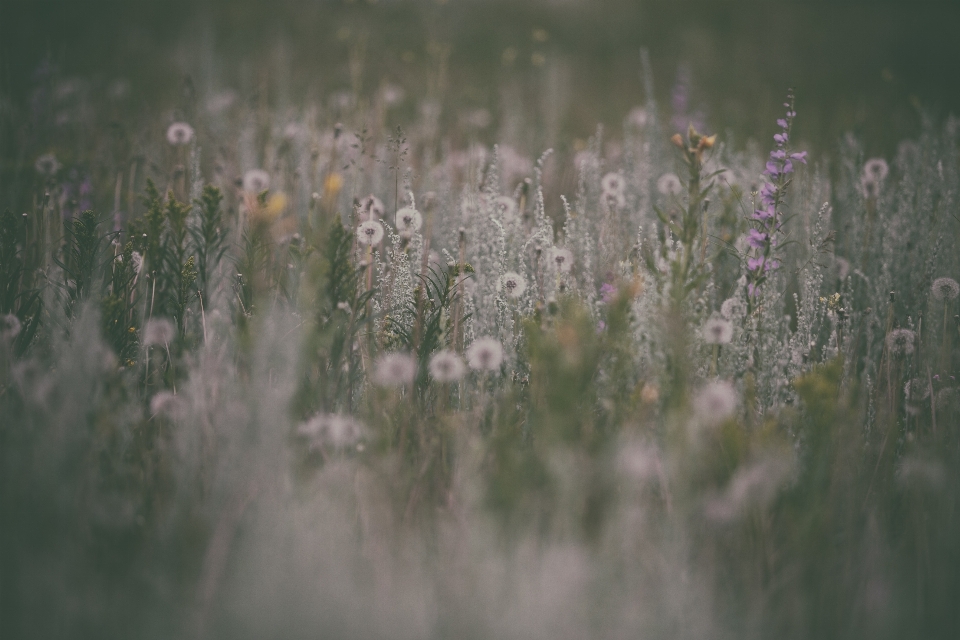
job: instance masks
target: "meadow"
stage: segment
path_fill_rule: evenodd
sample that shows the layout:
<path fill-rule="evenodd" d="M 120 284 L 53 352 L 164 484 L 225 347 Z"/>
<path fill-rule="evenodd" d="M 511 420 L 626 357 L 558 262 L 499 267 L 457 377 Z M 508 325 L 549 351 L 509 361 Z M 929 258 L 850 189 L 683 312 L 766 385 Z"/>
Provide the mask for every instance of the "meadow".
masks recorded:
<path fill-rule="evenodd" d="M 571 121 L 578 89 L 547 28 L 525 32 L 525 46 L 497 50 L 499 70 L 523 63 L 528 72 L 491 79 L 493 102 L 451 89 L 450 50 L 433 41 L 392 76 L 367 64 L 365 32 L 341 26 L 337 82 L 302 88 L 285 73 L 290 51 L 279 45 L 261 67 L 234 66 L 203 45 L 164 53 L 195 73 L 170 86 L 101 75 L 68 75 L 50 57 L 34 61 L 25 90 L 4 95 L 0 115 L 0 635 L 7 638 L 953 638 L 960 630 L 960 157 L 960 119 L 920 108 L 907 136 L 893 140 L 801 137 L 805 96 L 788 85 L 731 130 L 707 121 L 694 104 L 698 80 L 683 68 L 666 89 L 655 84 L 654 51 L 636 50 L 632 102 L 586 136 Z"/>

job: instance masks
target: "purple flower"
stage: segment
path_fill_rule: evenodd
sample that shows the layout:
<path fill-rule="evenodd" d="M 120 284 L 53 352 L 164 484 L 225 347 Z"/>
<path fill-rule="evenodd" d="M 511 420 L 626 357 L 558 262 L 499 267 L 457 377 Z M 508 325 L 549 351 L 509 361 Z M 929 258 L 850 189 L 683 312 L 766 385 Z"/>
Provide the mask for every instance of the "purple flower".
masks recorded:
<path fill-rule="evenodd" d="M 756 209 L 753 218 L 757 220 L 769 220 L 775 216 L 775 211 L 774 206 L 770 205 L 765 208 L 761 209 Z"/>
<path fill-rule="evenodd" d="M 766 164 L 766 169 L 764 173 L 773 177 L 778 176 L 781 172 L 781 170 L 777 163 L 769 160 Z"/>
<path fill-rule="evenodd" d="M 601 319 L 598 323 L 597 328 L 597 333 L 599 334 L 603 332 L 605 330 L 606 326 L 605 322 Z"/>
<path fill-rule="evenodd" d="M 783 160 L 786 158 L 786 154 L 784 150 L 781 149 L 777 149 L 771 152 L 770 157 L 775 160 Z"/>
<path fill-rule="evenodd" d="M 793 172 L 793 166 L 792 161 L 788 160 L 784 163 L 783 172 L 785 174 Z"/>
<path fill-rule="evenodd" d="M 747 262 L 748 270 L 753 271 L 759 271 L 763 266 L 764 262 L 764 258 L 762 257 L 754 257 L 748 258 Z"/>
<path fill-rule="evenodd" d="M 760 232 L 756 229 L 751 228 L 748 233 L 748 242 L 752 248 L 760 249 L 764 247 L 769 238 L 768 234 Z"/>
<path fill-rule="evenodd" d="M 788 136 L 785 132 L 781 134 L 775 134 L 774 136 L 774 140 L 779 144 L 784 144 L 789 141 L 788 140 Z"/>
<path fill-rule="evenodd" d="M 778 118 L 777 123 L 781 128 L 786 129 L 788 128 L 788 123 L 786 119 L 779 119 Z"/>
<path fill-rule="evenodd" d="M 790 158 L 805 164 L 807 163 L 806 158 L 807 154 L 806 150 L 802 152 L 794 153 L 790 155 Z"/>
<path fill-rule="evenodd" d="M 600 289 L 601 298 L 604 303 L 608 303 L 612 301 L 615 293 L 616 293 L 616 287 L 609 283 L 604 283 Z"/>

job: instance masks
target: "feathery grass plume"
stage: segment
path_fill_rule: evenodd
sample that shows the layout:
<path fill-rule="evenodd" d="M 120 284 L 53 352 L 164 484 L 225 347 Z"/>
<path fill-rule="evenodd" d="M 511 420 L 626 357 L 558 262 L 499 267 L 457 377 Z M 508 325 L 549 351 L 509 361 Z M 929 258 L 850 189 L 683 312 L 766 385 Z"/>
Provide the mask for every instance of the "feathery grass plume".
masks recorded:
<path fill-rule="evenodd" d="M 47 153 L 38 157 L 34 164 L 35 170 L 41 175 L 49 178 L 55 176 L 60 170 L 62 166 L 53 153 Z"/>

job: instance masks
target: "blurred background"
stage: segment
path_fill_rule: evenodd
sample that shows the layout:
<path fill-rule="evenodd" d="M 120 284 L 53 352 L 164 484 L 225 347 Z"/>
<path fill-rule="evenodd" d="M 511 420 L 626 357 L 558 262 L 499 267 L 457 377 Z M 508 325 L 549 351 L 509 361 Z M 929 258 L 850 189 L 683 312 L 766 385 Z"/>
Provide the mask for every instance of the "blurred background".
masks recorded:
<path fill-rule="evenodd" d="M 956 46 L 960 2 L 927 0 L 425 0 L 417 2 L 401 0 L 1 0 L 0 5 L 0 86 L 6 111 L 25 109 L 45 76 L 82 80 L 84 89 L 123 95 L 128 108 L 188 108 L 191 94 L 231 88 L 241 99 L 299 103 L 344 92 L 371 92 L 390 82 L 415 97 L 434 96 L 444 104 L 488 109 L 494 119 L 493 136 L 502 110 L 562 99 L 552 115 L 567 138 L 586 138 L 600 122 L 616 131 L 630 108 L 653 97 L 665 115 L 682 108 L 711 131 L 741 138 L 771 134 L 788 86 L 797 90 L 798 134 L 813 148 L 830 148 L 846 131 L 860 135 L 873 154 L 891 153 L 898 141 L 917 132 L 923 114 L 938 118 L 960 107 L 960 51 Z M 640 56 L 641 47 L 649 51 L 653 96 L 645 95 Z M 19 118 L 5 118 L 0 146 L 10 154 L 11 128 Z M 188 94 L 178 105 L 170 101 L 176 90 Z M 440 118 L 454 118 L 456 110 L 445 109 Z M 407 100 L 407 109 L 414 112 L 417 100 Z"/>

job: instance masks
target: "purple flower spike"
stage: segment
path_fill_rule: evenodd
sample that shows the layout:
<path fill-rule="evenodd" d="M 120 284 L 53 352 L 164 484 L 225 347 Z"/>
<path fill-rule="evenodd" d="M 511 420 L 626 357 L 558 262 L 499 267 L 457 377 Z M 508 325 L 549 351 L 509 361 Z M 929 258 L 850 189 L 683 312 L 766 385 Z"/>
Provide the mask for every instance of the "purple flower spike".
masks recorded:
<path fill-rule="evenodd" d="M 772 205 L 762 209 L 756 209 L 753 218 L 759 220 L 767 220 L 772 219 L 775 215 L 775 210 Z"/>
<path fill-rule="evenodd" d="M 762 249 L 769 235 L 760 232 L 755 229 L 750 229 L 748 233 L 748 242 L 750 246 L 757 249 Z"/>
<path fill-rule="evenodd" d="M 774 178 L 780 174 L 781 170 L 777 163 L 769 160 L 766 164 L 766 169 L 764 173 Z"/>

